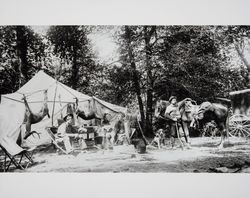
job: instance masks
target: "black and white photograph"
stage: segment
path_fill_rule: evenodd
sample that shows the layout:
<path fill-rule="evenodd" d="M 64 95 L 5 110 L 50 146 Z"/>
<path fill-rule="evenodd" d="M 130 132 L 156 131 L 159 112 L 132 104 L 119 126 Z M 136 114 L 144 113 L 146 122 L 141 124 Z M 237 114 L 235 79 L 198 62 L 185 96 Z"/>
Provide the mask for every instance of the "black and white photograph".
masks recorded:
<path fill-rule="evenodd" d="M 0 11 L 0 197 L 75 198 L 89 197 L 93 198 L 108 197 L 178 198 L 182 197 L 203 198 L 223 198 L 248 197 L 248 189 L 250 166 L 250 30 L 249 0 L 232 1 L 228 0 L 104 0 L 74 0 L 32 1 L 1 0 Z"/>
<path fill-rule="evenodd" d="M 250 26 L 234 25 L 221 26 L 215 25 L 194 26 L 188 25 L 168 25 L 164 26 L 150 25 L 92 25 L 10 26 L 0 26 L 0 42 L 1 64 L 0 77 L 1 101 L 0 120 L 1 172 L 110 172 L 114 173 L 129 172 L 143 172 L 156 173 L 160 172 L 225 173 L 248 173 L 250 169 L 250 91 L 249 87 L 250 73 Z"/>

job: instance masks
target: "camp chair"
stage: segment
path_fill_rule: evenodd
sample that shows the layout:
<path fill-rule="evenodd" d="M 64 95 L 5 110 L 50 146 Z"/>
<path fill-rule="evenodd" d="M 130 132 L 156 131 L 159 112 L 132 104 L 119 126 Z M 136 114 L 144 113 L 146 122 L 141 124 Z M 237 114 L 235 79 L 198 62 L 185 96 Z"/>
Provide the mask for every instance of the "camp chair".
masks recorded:
<path fill-rule="evenodd" d="M 1 148 L 5 155 L 4 157 L 4 161 L 3 168 L 4 172 L 8 171 L 11 164 L 15 165 L 17 169 L 18 168 L 19 168 L 23 170 L 27 168 L 28 168 L 29 165 L 34 163 L 34 161 L 32 159 L 33 153 L 36 147 L 30 148 L 29 149 L 21 148 L 21 151 L 18 153 L 14 155 L 11 155 L 0 143 L 0 148 Z M 24 156 L 28 159 L 28 163 L 24 166 L 22 163 L 22 160 Z M 10 160 L 8 164 L 7 162 L 7 156 Z M 19 161 L 17 161 L 17 158 L 20 157 Z"/>
<path fill-rule="evenodd" d="M 63 138 L 60 138 L 56 137 L 57 129 L 56 127 L 48 127 L 46 128 L 53 145 L 65 154 L 69 154 L 68 153 L 60 144 L 62 141 L 63 143 Z M 90 141 L 92 139 L 94 139 L 94 131 L 93 127 L 88 127 L 87 130 L 88 132 L 83 134 L 79 133 L 81 134 L 77 133 L 67 134 L 69 138 L 81 138 L 79 139 Z M 94 145 L 91 146 L 96 148 L 98 148 Z M 85 141 L 86 146 L 88 147 L 88 146 Z M 75 150 L 79 150 L 77 149 L 75 148 Z M 83 143 L 82 141 L 81 143 Z M 82 147 L 81 145 L 80 147 Z"/>
<path fill-rule="evenodd" d="M 53 145 L 65 154 L 68 154 L 65 149 L 64 149 L 58 144 L 61 142 L 63 142 L 63 138 L 57 138 L 55 135 L 55 134 L 57 130 L 57 128 L 47 127 L 46 129 L 51 140 Z"/>

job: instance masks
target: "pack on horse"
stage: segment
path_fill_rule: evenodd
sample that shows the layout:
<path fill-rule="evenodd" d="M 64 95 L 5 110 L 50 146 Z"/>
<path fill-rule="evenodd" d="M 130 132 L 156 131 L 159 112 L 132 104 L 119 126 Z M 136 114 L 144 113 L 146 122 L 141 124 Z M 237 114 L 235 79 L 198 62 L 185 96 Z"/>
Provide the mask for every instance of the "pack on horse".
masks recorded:
<path fill-rule="evenodd" d="M 217 103 L 203 102 L 198 108 L 192 121 L 190 125 L 190 127 L 198 127 L 200 123 L 201 127 L 202 126 L 205 124 L 214 120 L 220 132 L 221 136 L 221 140 L 218 146 L 218 148 L 223 148 L 225 137 L 228 137 L 228 121 L 229 109 L 225 106 L 221 104 Z"/>
<path fill-rule="evenodd" d="M 186 142 L 190 144 L 189 129 L 189 127 L 191 123 L 192 122 L 196 112 L 197 112 L 198 107 L 197 103 L 193 100 L 189 98 L 187 98 L 185 99 L 179 103 L 179 108 L 181 115 L 181 122 L 182 126 L 185 136 Z"/>
<path fill-rule="evenodd" d="M 26 139 L 31 135 L 35 133 L 39 135 L 36 131 L 31 131 L 31 125 L 40 122 L 46 115 L 50 118 L 48 106 L 47 104 L 48 100 L 47 90 L 45 90 L 44 93 L 44 101 L 41 110 L 37 113 L 32 112 L 26 99 L 25 94 L 23 98 L 26 109 L 24 122 L 26 125 L 26 130 L 25 134 L 24 139 Z"/>

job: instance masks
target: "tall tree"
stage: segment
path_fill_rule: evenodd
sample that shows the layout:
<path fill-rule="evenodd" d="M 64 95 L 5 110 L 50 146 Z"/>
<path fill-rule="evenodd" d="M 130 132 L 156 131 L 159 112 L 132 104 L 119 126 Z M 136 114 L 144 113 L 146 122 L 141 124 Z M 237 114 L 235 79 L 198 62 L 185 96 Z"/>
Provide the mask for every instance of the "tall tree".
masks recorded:
<path fill-rule="evenodd" d="M 144 128 L 147 135 L 150 135 L 152 131 L 152 110 L 156 99 L 161 98 L 167 100 L 172 94 L 176 95 L 180 99 L 187 97 L 191 97 L 199 102 L 206 100 L 214 101 L 216 97 L 228 97 L 228 92 L 244 87 L 244 79 L 242 75 L 243 71 L 227 67 L 230 60 L 224 47 L 214 34 L 214 27 L 210 26 L 126 26 L 121 28 L 118 38 L 120 47 L 121 61 L 122 65 L 117 75 L 127 71 L 132 74 L 137 74 L 132 76 L 137 78 L 131 78 L 121 81 L 112 81 L 113 84 L 120 83 L 120 87 L 127 90 L 123 94 L 123 98 L 127 98 L 128 93 L 134 93 L 137 97 L 137 101 L 141 114 L 145 115 Z M 133 82 L 133 89 L 123 85 L 130 85 L 129 81 Z M 116 68 L 111 71 L 116 71 Z"/>
<path fill-rule="evenodd" d="M 146 91 L 146 98 L 147 96 L 146 103 L 146 121 L 145 125 L 146 131 L 150 131 L 149 134 L 151 133 L 152 135 L 152 124 L 153 118 L 152 120 L 153 112 L 153 95 L 154 83 L 152 71 L 153 69 L 152 57 L 153 53 L 153 44 L 151 44 L 152 37 L 156 34 L 156 26 L 148 27 L 150 26 L 144 26 L 143 30 L 145 46 L 145 55 L 146 75 L 147 80 Z"/>
<path fill-rule="evenodd" d="M 72 88 L 76 89 L 81 87 L 83 89 L 87 89 L 89 85 L 89 81 L 90 81 L 95 70 L 95 63 L 93 60 L 93 55 L 88 37 L 87 37 L 90 31 L 88 26 L 51 26 L 47 33 L 49 39 L 54 47 L 54 53 L 60 57 L 63 60 L 65 67 L 63 68 L 67 77 L 66 79 L 65 79 Z"/>
<path fill-rule="evenodd" d="M 139 107 L 143 128 L 145 131 L 145 121 L 144 108 L 141 94 L 140 81 L 138 74 L 133 50 L 131 44 L 132 46 L 132 32 L 130 27 L 129 26 L 125 26 L 125 31 L 123 36 L 128 55 L 129 62 L 132 72 L 133 79 L 134 89 L 136 93 Z"/>
<path fill-rule="evenodd" d="M 14 91 L 19 87 L 29 80 L 34 73 L 39 70 L 42 66 L 41 62 L 44 57 L 44 52 L 45 46 L 43 42 L 43 38 L 39 35 L 34 32 L 30 27 L 26 26 L 1 26 L 0 29 L 0 74 L 3 80 L 1 83 L 1 92 L 4 93 Z"/>
<path fill-rule="evenodd" d="M 215 28 L 215 31 L 217 39 L 221 39 L 220 40 L 225 49 L 229 50 L 234 49 L 247 70 L 248 71 L 245 77 L 248 81 L 247 83 L 248 88 L 250 86 L 249 81 L 250 83 L 250 63 L 247 57 L 248 52 L 249 54 L 250 44 L 250 26 L 219 26 Z"/>

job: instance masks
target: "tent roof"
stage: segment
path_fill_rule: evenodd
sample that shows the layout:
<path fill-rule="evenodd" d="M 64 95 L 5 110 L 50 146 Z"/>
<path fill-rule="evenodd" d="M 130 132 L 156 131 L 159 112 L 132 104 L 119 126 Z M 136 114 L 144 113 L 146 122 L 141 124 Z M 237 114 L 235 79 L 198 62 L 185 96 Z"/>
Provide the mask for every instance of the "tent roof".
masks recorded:
<path fill-rule="evenodd" d="M 16 100 L 22 102 L 22 98 L 24 93 L 28 99 L 29 102 L 41 102 L 41 97 L 35 97 L 39 92 L 43 92 L 44 90 L 48 90 L 48 101 L 50 102 L 54 101 L 55 91 L 61 96 L 61 102 L 67 102 L 67 103 L 76 101 L 75 100 L 76 97 L 80 100 L 87 100 L 91 99 L 91 97 L 87 95 L 81 93 L 65 85 L 54 79 L 42 71 L 40 71 L 31 79 L 16 92 L 15 93 L 3 95 L 3 98 L 8 98 L 14 100 Z M 58 101 L 58 96 L 55 100 L 56 101 Z"/>
<path fill-rule="evenodd" d="M 71 88 L 56 80 L 48 75 L 43 71 L 39 71 L 38 73 L 18 90 L 17 92 L 9 94 L 3 95 L 3 99 L 11 100 L 23 103 L 23 95 L 24 93 L 26 97 L 29 104 L 43 103 L 43 92 L 44 90 L 48 90 L 48 103 L 59 103 L 64 104 L 69 103 L 73 103 L 76 101 L 76 97 L 80 102 L 86 102 L 91 100 L 94 99 L 100 103 L 100 104 L 113 111 L 118 112 L 122 111 L 123 113 L 126 109 L 126 108 L 106 102 L 95 97 L 92 97 L 77 91 Z"/>

